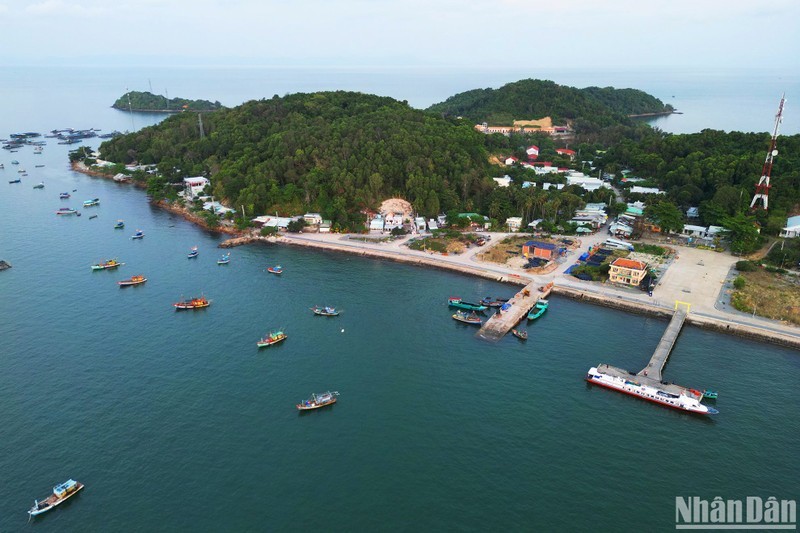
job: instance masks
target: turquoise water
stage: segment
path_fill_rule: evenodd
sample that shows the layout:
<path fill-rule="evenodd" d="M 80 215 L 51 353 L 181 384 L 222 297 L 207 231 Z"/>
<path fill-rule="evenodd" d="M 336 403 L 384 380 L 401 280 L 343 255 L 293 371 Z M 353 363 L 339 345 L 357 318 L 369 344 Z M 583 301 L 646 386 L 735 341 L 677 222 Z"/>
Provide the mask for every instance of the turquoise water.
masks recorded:
<path fill-rule="evenodd" d="M 720 390 L 719 416 L 706 420 L 585 384 L 583 376 L 600 361 L 635 370 L 645 365 L 667 322 L 554 298 L 546 315 L 530 326 L 527 344 L 510 336 L 493 345 L 474 338 L 475 328 L 453 322 L 446 297 L 510 296 L 513 287 L 449 273 L 277 245 L 233 248 L 229 266 L 217 266 L 220 239 L 146 203 L 142 190 L 68 171 L 65 146 L 49 144 L 41 157 L 26 151 L 0 157 L 0 257 L 14 266 L 0 274 L 0 473 L 0 532 L 26 529 L 26 510 L 55 484 L 72 477 L 87 485 L 79 496 L 28 526 L 43 531 L 119 531 L 460 530 L 674 531 L 675 496 L 797 498 L 800 358 L 797 352 L 687 328 L 679 339 L 664 376 L 681 384 Z M 84 125 L 30 113 L 37 125 L 114 128 L 113 110 L 87 111 Z M 339 390 L 339 404 L 301 415 L 293 406 L 313 392 Z M 171 303 L 201 293 L 213 301 L 208 310 L 175 313 Z M 98 196 L 102 203 L 77 217 L 56 217 L 55 209 Z M 282 326 L 290 337 L 280 345 L 259 351 L 254 344 L 268 330 Z M 91 272 L 90 264 L 113 257 L 127 263 L 115 271 Z M 308 308 L 332 304 L 345 310 L 338 318 L 315 317 Z M 140 272 L 150 279 L 144 286 L 119 289 L 115 282 Z M 16 174 L 12 156 L 32 174 L 19 185 L 6 184 Z M 287 270 L 279 278 L 264 271 L 278 262 Z M 189 261 L 185 254 L 196 244 L 201 256 Z M 8 131 L 38 129 L 16 121 Z M 147 234 L 142 241 L 129 239 L 138 227 Z M 71 200 L 58 200 L 58 192 L 75 190 Z M 127 221 L 125 230 L 112 229 L 118 217 Z M 35 191 L 31 185 L 43 179 L 47 188 Z"/>

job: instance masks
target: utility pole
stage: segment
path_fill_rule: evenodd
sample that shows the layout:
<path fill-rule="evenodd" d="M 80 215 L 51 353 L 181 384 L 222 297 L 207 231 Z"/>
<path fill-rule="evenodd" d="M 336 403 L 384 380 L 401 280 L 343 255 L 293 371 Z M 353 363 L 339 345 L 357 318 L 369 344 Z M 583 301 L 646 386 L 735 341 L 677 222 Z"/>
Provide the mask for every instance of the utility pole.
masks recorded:
<path fill-rule="evenodd" d="M 200 133 L 200 137 L 201 141 L 205 137 L 203 124 L 202 119 L 202 113 L 198 113 L 198 118 Z"/>
<path fill-rule="evenodd" d="M 770 176 L 773 164 L 773 159 L 778 153 L 776 147 L 776 143 L 780 125 L 782 121 L 782 115 L 785 102 L 785 92 L 780 101 L 770 146 L 762 170 L 762 174 L 756 186 L 755 194 L 750 205 L 750 209 L 754 210 L 759 199 L 762 201 L 762 206 L 765 211 L 768 210 L 768 196 L 770 185 Z"/>

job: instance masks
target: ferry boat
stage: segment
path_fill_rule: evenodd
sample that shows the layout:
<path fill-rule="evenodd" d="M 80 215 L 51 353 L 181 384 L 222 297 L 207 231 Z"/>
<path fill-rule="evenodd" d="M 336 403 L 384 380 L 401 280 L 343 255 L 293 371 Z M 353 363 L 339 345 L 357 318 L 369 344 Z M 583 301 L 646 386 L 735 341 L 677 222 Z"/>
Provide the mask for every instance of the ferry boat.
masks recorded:
<path fill-rule="evenodd" d="M 59 194 L 59 198 L 62 199 L 69 199 L 71 196 L 69 192 L 64 192 Z"/>
<path fill-rule="evenodd" d="M 527 331 L 520 329 L 516 329 L 516 328 L 511 330 L 513 335 L 521 340 L 527 340 L 528 336 L 528 335 Z"/>
<path fill-rule="evenodd" d="M 230 253 L 226 253 L 222 255 L 222 256 L 217 262 L 218 265 L 228 264 L 230 261 Z"/>
<path fill-rule="evenodd" d="M 456 297 L 450 297 L 448 300 L 448 305 L 452 307 L 474 311 L 485 311 L 487 308 L 487 306 L 482 304 L 476 304 L 464 301 L 460 298 Z"/>
<path fill-rule="evenodd" d="M 536 303 L 532 310 L 531 310 L 527 316 L 528 320 L 534 320 L 540 317 L 544 314 L 548 307 L 549 303 L 547 300 L 540 299 Z"/>
<path fill-rule="evenodd" d="M 279 330 L 280 331 L 271 332 L 257 342 L 257 346 L 260 348 L 267 347 L 272 345 L 277 344 L 285 340 L 287 336 L 283 331 Z"/>
<path fill-rule="evenodd" d="M 326 306 L 322 307 L 318 306 L 314 306 L 316 307 L 310 308 L 315 315 L 324 316 L 337 316 L 341 313 L 334 307 Z"/>
<path fill-rule="evenodd" d="M 588 382 L 611 389 L 615 390 L 675 409 L 703 415 L 710 415 L 717 414 L 718 410 L 700 403 L 704 393 L 699 391 L 661 382 L 606 365 L 599 365 L 589 369 L 586 378 Z"/>
<path fill-rule="evenodd" d="M 79 492 L 85 486 L 79 482 L 70 479 L 65 482 L 55 486 L 52 494 L 42 501 L 35 500 L 35 505 L 27 512 L 31 516 L 35 516 L 51 510 Z"/>
<path fill-rule="evenodd" d="M 98 197 L 93 199 L 82 202 L 84 207 L 89 207 L 99 205 L 100 201 Z"/>
<path fill-rule="evenodd" d="M 198 250 L 197 246 L 196 246 L 191 249 L 191 250 L 187 255 L 188 258 L 196 258 L 198 255 Z"/>
<path fill-rule="evenodd" d="M 123 229 L 125 225 L 123 220 L 118 220 L 114 227 L 114 229 Z"/>
<path fill-rule="evenodd" d="M 66 207 L 62 207 L 64 208 L 60 208 L 56 213 L 58 215 L 72 215 L 77 213 L 78 211 L 75 209 L 70 208 Z"/>
<path fill-rule="evenodd" d="M 480 317 L 478 317 L 474 310 L 472 313 L 467 313 L 463 311 L 458 311 L 452 315 L 452 318 L 460 322 L 476 325 L 481 325 L 482 321 Z"/>
<path fill-rule="evenodd" d="M 279 265 L 275 265 L 277 266 L 270 267 L 266 270 L 269 272 L 278 275 L 282 274 L 283 270 L 283 268 Z"/>
<path fill-rule="evenodd" d="M 296 405 L 296 408 L 301 411 L 306 410 L 312 410 L 336 403 L 338 394 L 338 391 L 328 391 L 328 392 L 317 394 L 312 393 L 310 398 Z"/>
<path fill-rule="evenodd" d="M 115 259 L 111 259 L 104 262 L 97 264 L 91 266 L 92 270 L 113 269 L 125 264 L 120 262 Z"/>
<path fill-rule="evenodd" d="M 133 236 L 132 235 L 131 239 L 142 239 L 144 236 L 144 234 L 142 230 L 137 230 Z M 120 227 L 124 227 L 122 226 L 117 226 Z"/>
<path fill-rule="evenodd" d="M 126 280 L 118 281 L 118 286 L 123 287 L 138 285 L 145 283 L 148 280 L 142 275 L 135 275 L 130 278 Z"/>
<path fill-rule="evenodd" d="M 182 310 L 197 309 L 208 307 L 210 305 L 210 301 L 205 298 L 201 296 L 200 298 L 193 298 L 189 300 L 178 302 L 172 305 L 178 310 Z"/>

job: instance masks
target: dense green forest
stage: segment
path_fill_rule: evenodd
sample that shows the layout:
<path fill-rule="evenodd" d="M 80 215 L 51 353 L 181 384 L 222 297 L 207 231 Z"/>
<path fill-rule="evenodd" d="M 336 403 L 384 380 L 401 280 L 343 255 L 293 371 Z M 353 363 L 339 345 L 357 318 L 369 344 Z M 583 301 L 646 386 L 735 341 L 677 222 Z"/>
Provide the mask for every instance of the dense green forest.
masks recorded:
<path fill-rule="evenodd" d="M 703 224 L 723 224 L 727 218 L 747 212 L 770 144 L 770 135 L 765 133 L 724 132 L 706 129 L 699 133 L 675 135 L 651 130 L 640 139 L 621 139 L 603 155 L 602 163 L 607 170 L 614 171 L 629 167 L 638 176 L 649 180 L 635 185 L 655 186 L 665 191 L 667 199 L 682 210 L 692 206 L 699 207 Z M 756 211 L 756 219 L 766 234 L 776 235 L 785 224 L 788 215 L 800 210 L 800 135 L 778 137 L 778 154 L 774 160 L 769 198 L 769 211 Z M 652 202 L 655 198 L 633 198 Z"/>
<path fill-rule="evenodd" d="M 454 95 L 443 102 L 430 106 L 427 110 L 449 116 L 461 116 L 475 123 L 486 122 L 493 125 L 511 125 L 514 120 L 530 120 L 550 116 L 556 124 L 562 124 L 567 120 L 571 121 L 576 132 L 580 133 L 584 128 L 605 127 L 621 124 L 631 124 L 626 115 L 672 111 L 672 107 L 664 104 L 658 99 L 640 90 L 591 87 L 583 89 L 559 85 L 551 81 L 527 79 L 507 84 L 497 89 L 477 89 Z"/>
<path fill-rule="evenodd" d="M 205 100 L 191 100 L 180 98 L 174 98 L 168 99 L 164 96 L 160 95 L 156 95 L 149 92 L 131 91 L 124 94 L 113 103 L 112 108 L 124 110 L 145 111 L 172 111 L 177 112 L 185 110 L 192 111 L 213 111 L 221 109 L 223 106 L 218 101 L 212 102 Z"/>

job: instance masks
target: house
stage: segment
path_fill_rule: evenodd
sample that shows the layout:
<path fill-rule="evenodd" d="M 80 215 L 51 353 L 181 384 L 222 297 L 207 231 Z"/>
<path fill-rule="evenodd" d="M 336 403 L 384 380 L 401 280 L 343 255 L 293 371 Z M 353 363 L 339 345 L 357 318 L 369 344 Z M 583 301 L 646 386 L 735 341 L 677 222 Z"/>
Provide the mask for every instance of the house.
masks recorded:
<path fill-rule="evenodd" d="M 618 258 L 611 263 L 609 273 L 609 281 L 613 283 L 619 283 L 629 285 L 637 288 L 647 273 L 647 265 L 646 263 L 625 258 Z"/>
<path fill-rule="evenodd" d="M 564 188 L 565 184 L 561 183 L 557 184 L 549 183 L 543 183 L 542 186 L 543 190 L 548 190 L 552 188 L 555 188 L 556 190 L 560 190 Z"/>
<path fill-rule="evenodd" d="M 528 241 L 523 246 L 522 250 L 523 256 L 529 259 L 532 258 L 541 258 L 549 261 L 553 259 L 557 253 L 557 245 L 550 243 L 538 241 Z"/>
<path fill-rule="evenodd" d="M 483 230 L 487 229 L 491 226 L 490 219 L 486 216 L 478 214 L 473 212 L 474 213 L 460 213 L 456 216 L 459 218 L 466 218 L 470 220 L 470 227 L 473 229 L 479 229 Z"/>
<path fill-rule="evenodd" d="M 686 212 L 686 217 L 689 218 L 699 218 L 699 211 L 698 207 L 689 207 Z"/>
<path fill-rule="evenodd" d="M 329 220 L 322 220 L 320 224 L 319 225 L 319 233 L 330 233 L 332 224 L 333 223 Z"/>
<path fill-rule="evenodd" d="M 402 227 L 403 225 L 403 213 L 389 213 L 384 216 L 384 230 L 389 231 L 395 228 Z"/>
<path fill-rule="evenodd" d="M 369 230 L 372 231 L 384 231 L 384 220 L 381 215 L 377 215 L 370 221 Z"/>
<path fill-rule="evenodd" d="M 587 176 L 579 172 L 567 172 L 567 185 L 575 185 L 579 186 L 587 191 L 593 191 L 602 188 L 609 186 L 599 178 Z"/>
<path fill-rule="evenodd" d="M 201 176 L 197 177 L 191 177 L 183 178 L 183 183 L 185 187 L 184 196 L 190 199 L 194 199 L 197 195 L 201 193 L 206 186 L 210 184 L 210 181 L 204 177 Z"/>
<path fill-rule="evenodd" d="M 492 178 L 497 184 L 500 187 L 508 187 L 513 181 L 511 177 L 507 175 L 503 175 L 505 176 L 497 178 L 499 177 Z"/>
<path fill-rule="evenodd" d="M 557 154 L 569 157 L 571 161 L 575 159 L 576 153 L 575 151 L 569 149 L 563 148 L 565 149 L 556 149 Z"/>
<path fill-rule="evenodd" d="M 649 194 L 666 194 L 658 188 L 634 186 L 630 188 L 630 193 Z"/>
<path fill-rule="evenodd" d="M 683 227 L 681 234 L 686 236 L 694 238 L 705 238 L 707 235 L 707 227 L 685 224 Z"/>
<path fill-rule="evenodd" d="M 609 226 L 609 234 L 614 235 L 618 237 L 630 237 L 633 232 L 633 228 L 625 223 L 619 222 L 615 222 Z"/>
<path fill-rule="evenodd" d="M 280 230 L 286 230 L 290 222 L 296 218 L 272 216 L 260 216 L 251 220 L 256 226 L 261 227 L 272 227 L 276 228 Z"/>
<path fill-rule="evenodd" d="M 535 187 L 537 183 L 529 181 L 524 181 L 521 186 L 522 189 L 525 189 L 531 187 Z"/>
<path fill-rule="evenodd" d="M 522 217 L 510 217 L 506 219 L 506 225 L 511 232 L 518 232 L 522 225 Z"/>
<path fill-rule="evenodd" d="M 203 202 L 203 209 L 215 213 L 219 215 L 224 215 L 230 212 L 236 212 L 232 209 L 224 206 L 215 200 L 211 202 Z"/>
<path fill-rule="evenodd" d="M 516 157 L 510 156 L 504 160 L 505 165 L 507 166 L 511 166 L 519 161 L 518 160 Z"/>
<path fill-rule="evenodd" d="M 428 227 L 431 232 L 439 229 L 438 222 L 437 220 L 433 219 L 429 219 L 428 222 Z"/>
<path fill-rule="evenodd" d="M 544 219 L 536 219 L 532 221 L 528 224 L 528 226 L 529 228 L 536 229 L 538 226 L 543 220 Z"/>
<path fill-rule="evenodd" d="M 424 217 L 415 217 L 414 222 L 415 222 L 416 230 L 419 234 L 426 231 L 426 223 Z"/>
<path fill-rule="evenodd" d="M 782 228 L 779 236 L 786 238 L 792 238 L 800 236 L 800 216 L 795 216 L 787 219 L 786 227 Z"/>
<path fill-rule="evenodd" d="M 530 160 L 534 160 L 538 158 L 539 152 L 539 147 L 538 147 L 534 145 L 530 145 L 526 150 L 526 154 L 528 155 L 528 159 Z"/>
<path fill-rule="evenodd" d="M 322 222 L 322 216 L 318 213 L 306 213 L 303 218 L 307 225 L 314 226 L 319 226 Z"/>

